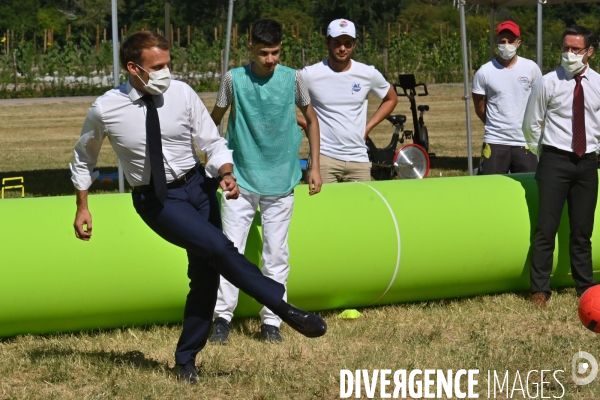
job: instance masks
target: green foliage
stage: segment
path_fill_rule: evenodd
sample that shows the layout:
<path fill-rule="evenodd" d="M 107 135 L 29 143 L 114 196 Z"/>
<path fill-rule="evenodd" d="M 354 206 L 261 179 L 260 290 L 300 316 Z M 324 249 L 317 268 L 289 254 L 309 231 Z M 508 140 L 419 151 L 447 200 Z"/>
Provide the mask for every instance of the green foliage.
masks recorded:
<path fill-rule="evenodd" d="M 190 45 L 187 49 L 189 61 L 191 65 L 202 67 L 220 60 L 221 55 L 221 51 L 225 46 L 225 40 L 216 40 L 209 44 L 203 37 L 194 37 Z"/>
<path fill-rule="evenodd" d="M 33 82 L 35 75 L 33 70 L 35 65 L 39 62 L 39 58 L 37 54 L 35 54 L 35 50 L 32 42 L 19 43 L 17 50 L 17 67 L 20 72 L 24 77 L 26 82 L 30 83 Z"/>
<path fill-rule="evenodd" d="M 112 69 L 113 63 L 113 58 L 112 60 L 113 54 L 112 43 L 107 41 L 108 42 L 101 42 L 100 49 L 92 58 L 96 72 L 100 73 L 99 72 L 107 70 Z"/>
<path fill-rule="evenodd" d="M 316 32 L 312 32 L 311 39 L 305 47 L 305 52 L 306 60 L 307 64 L 312 64 L 324 59 L 327 58 L 328 53 L 324 43 L 325 41 L 325 36 Z"/>
<path fill-rule="evenodd" d="M 555 20 L 553 21 L 549 21 L 544 24 L 543 31 L 543 43 L 546 45 L 560 45 L 562 42 L 562 35 L 566 27 L 563 21 L 559 20 Z"/>
<path fill-rule="evenodd" d="M 459 14 L 453 1 L 441 0 L 434 2 L 415 0 L 374 0 L 370 1 L 340 0 L 236 0 L 234 7 L 234 24 L 239 24 L 239 32 L 245 32 L 257 19 L 267 17 L 276 19 L 288 26 L 300 27 L 300 39 L 307 40 L 311 32 L 325 29 L 331 20 L 342 17 L 352 19 L 360 30 L 364 27 L 379 44 L 388 39 L 387 27 L 389 23 L 392 32 L 397 33 L 397 23 L 402 24 L 402 30 L 414 34 L 428 38 L 431 44 L 440 39 L 440 26 L 444 36 L 447 25 L 452 33 L 459 31 Z M 110 28 L 110 0 L 4 0 L 0 6 L 0 31 L 24 29 L 26 36 L 31 37 L 34 30 L 53 28 L 57 40 L 64 44 L 67 25 L 71 24 L 73 28 L 94 30 L 97 24 L 102 28 Z M 228 0 L 170 0 L 170 18 L 174 28 L 184 29 L 189 25 L 208 41 L 214 38 L 214 28 L 226 26 Z M 118 18 L 120 27 L 127 25 L 131 30 L 164 28 L 164 0 L 118 0 Z M 595 30 L 600 30 L 600 25 L 596 16 L 600 11 L 600 4 L 574 4 L 544 5 L 544 31 L 547 25 L 559 20 L 564 27 L 578 22 Z M 536 7 L 525 7 L 497 8 L 495 12 L 497 22 L 506 19 L 513 19 L 521 26 L 523 35 L 528 40 L 535 38 L 536 26 Z M 489 29 L 489 8 L 468 3 L 466 9 L 467 25 L 470 40 L 480 39 Z"/>
<path fill-rule="evenodd" d="M 2 0 L 0 3 L 0 29 L 6 26 L 11 26 L 11 29 L 18 29 L 22 27 L 31 27 L 36 25 L 36 12 L 39 7 L 39 0 Z"/>
<path fill-rule="evenodd" d="M 95 86 L 82 83 L 72 84 L 68 84 L 63 81 L 59 81 L 56 83 L 44 84 L 38 83 L 21 87 L 16 91 L 12 86 L 5 83 L 0 84 L 0 99 L 28 98 L 49 97 L 62 97 L 85 96 L 99 96 L 112 88 L 112 86 Z"/>
<path fill-rule="evenodd" d="M 77 66 L 85 67 L 86 66 L 81 64 L 80 53 L 76 47 L 72 36 L 68 38 L 66 43 L 62 51 L 60 59 L 60 64 L 59 68 L 63 69 L 67 75 L 73 75 Z"/>
<path fill-rule="evenodd" d="M 67 21 L 61 13 L 55 8 L 51 7 L 41 8 L 37 11 L 37 27 L 40 29 L 54 29 L 56 33 L 61 33 L 66 31 Z M 7 25 L 7 27 L 11 27 L 11 25 Z"/>
<path fill-rule="evenodd" d="M 282 43 L 281 54 L 280 62 L 284 65 L 296 68 L 302 68 L 302 58 L 303 44 L 301 39 L 297 37 L 295 33 L 291 33 L 291 34 L 286 31 L 283 37 Z"/>
<path fill-rule="evenodd" d="M 399 37 L 392 37 L 389 53 L 390 66 L 394 67 L 398 73 L 413 73 L 422 64 L 423 58 L 423 54 L 427 49 L 427 42 L 425 38 L 418 38 L 412 35 L 407 35 L 405 34 Z M 436 49 L 435 46 L 432 53 L 434 63 L 438 60 Z"/>
<path fill-rule="evenodd" d="M 187 60 L 185 68 L 184 80 L 197 91 L 217 91 L 220 82 L 217 78 L 217 73 L 220 77 L 221 61 L 221 51 L 225 45 L 225 40 L 216 40 L 209 44 L 202 36 L 197 35 L 193 39 L 188 48 L 181 48 L 182 57 L 184 53 Z"/>
<path fill-rule="evenodd" d="M 489 52 L 490 48 L 488 38 L 484 36 L 482 40 L 472 42 L 472 68 L 474 71 L 484 64 L 490 60 Z M 526 47 L 522 46 L 519 51 L 519 55 L 531 58 L 530 56 L 531 52 L 527 52 Z M 534 49 L 535 52 L 535 46 Z"/>
<path fill-rule="evenodd" d="M 2 54 L 1 56 L 0 54 L 0 82 L 10 82 L 10 79 L 15 79 L 11 76 L 12 74 L 10 68 L 12 64 L 12 60 L 10 55 L 6 54 Z"/>
<path fill-rule="evenodd" d="M 187 49 L 188 53 L 188 61 L 196 65 L 200 64 L 203 60 L 205 56 L 210 52 L 211 48 L 207 41 L 202 37 L 195 37 L 191 42 Z"/>
<path fill-rule="evenodd" d="M 173 46 L 170 51 L 171 59 L 171 70 L 174 72 L 184 72 L 188 63 L 187 51 L 183 47 L 177 46 Z"/>
<path fill-rule="evenodd" d="M 94 49 L 91 43 L 91 39 L 85 31 L 80 37 L 79 44 L 78 54 L 78 58 L 79 64 L 82 67 L 80 73 L 87 76 L 90 72 L 94 70 L 94 64 L 95 58 L 94 53 Z"/>
<path fill-rule="evenodd" d="M 584 26 L 590 29 L 594 32 L 600 32 L 600 18 L 596 15 L 590 14 L 588 14 L 576 20 L 576 24 L 579 25 Z"/>
<path fill-rule="evenodd" d="M 436 30 L 436 28 L 440 25 L 435 22 L 441 21 L 440 16 L 441 9 L 430 5 L 426 5 L 419 3 L 413 3 L 401 12 L 397 20 L 406 31 L 407 24 L 411 32 L 414 31 L 423 32 L 426 37 L 431 40 L 434 40 L 440 36 Z"/>
<path fill-rule="evenodd" d="M 374 65 L 380 70 L 382 70 L 382 63 L 380 51 L 378 47 L 377 39 L 372 36 L 367 32 L 362 40 L 359 39 L 354 55 L 354 59 L 365 63 Z"/>
<path fill-rule="evenodd" d="M 18 82 L 28 84 L 16 91 L 7 86 L 15 81 L 11 54 L 0 57 L 0 81 L 6 83 L 0 91 L 0 97 L 32 97 L 37 90 L 38 96 L 53 96 L 86 94 L 95 95 L 105 90 L 96 84 L 81 82 L 73 83 L 73 77 L 112 76 L 112 44 L 104 41 L 97 52 L 90 37 L 85 34 L 73 35 L 67 39 L 64 45 L 57 43 L 48 47 L 46 54 L 36 53 L 31 41 L 26 41 L 17 47 L 17 66 L 22 75 Z M 402 32 L 400 36 L 392 33 L 389 45 L 380 43 L 377 39 L 367 33 L 364 38 L 359 38 L 353 58 L 358 61 L 373 65 L 385 74 L 390 81 L 396 81 L 397 73 L 414 73 L 418 80 L 431 83 L 452 82 L 463 82 L 461 40 L 456 31 L 449 36 L 432 42 L 427 36 Z M 176 45 L 171 50 L 173 74 L 199 91 L 214 91 L 218 90 L 225 39 L 208 41 L 201 35 L 196 35 L 188 47 Z M 310 34 L 310 40 L 298 36 L 287 28 L 284 33 L 280 62 L 284 65 L 298 69 L 327 58 L 324 36 L 315 31 Z M 474 71 L 489 60 L 489 39 L 486 34 L 479 39 L 470 41 L 470 59 Z M 247 34 L 238 37 L 237 46 L 231 43 L 229 68 L 243 65 L 251 59 Z M 544 47 L 545 70 L 555 69 L 560 51 L 557 43 Z M 535 46 L 524 43 L 519 51 L 520 56 L 535 58 Z M 42 84 L 38 79 L 46 76 L 55 78 L 50 84 Z M 384 59 L 384 45 L 387 50 L 387 65 Z"/>
<path fill-rule="evenodd" d="M 266 12 L 261 15 L 262 18 L 268 18 L 273 19 L 283 24 L 287 27 L 295 26 L 296 28 L 301 27 L 304 32 L 302 33 L 306 33 L 313 28 L 314 21 L 312 17 L 303 11 L 289 8 L 287 9 L 272 9 Z"/>
<path fill-rule="evenodd" d="M 61 47 L 57 42 L 53 45 L 49 45 L 47 52 L 44 59 L 45 62 L 43 64 L 46 75 L 54 75 L 55 70 L 58 74 L 58 72 L 61 68 L 63 64 L 62 57 L 62 52 Z"/>
<path fill-rule="evenodd" d="M 317 0 L 311 1 L 271 0 L 236 0 L 234 22 L 242 34 L 231 42 L 228 69 L 242 65 L 250 61 L 248 26 L 259 17 L 275 18 L 285 24 L 281 58 L 281 64 L 298 69 L 328 57 L 323 35 L 330 20 L 343 16 L 355 21 L 357 28 L 357 45 L 353 59 L 373 65 L 394 82 L 398 73 L 415 73 L 420 81 L 435 82 L 459 82 L 463 81 L 459 14 L 448 0 L 443 0 L 433 5 L 414 0 L 403 1 L 377 0 L 369 2 Z M 74 77 L 112 76 L 112 44 L 110 40 L 101 42 L 96 50 L 94 33 L 91 38 L 86 32 L 95 32 L 95 24 L 108 28 L 108 0 L 83 0 L 79 1 L 47 0 L 7 0 L 18 10 L 28 8 L 35 11 L 24 22 L 23 28 L 14 26 L 8 19 L 17 19 L 12 9 L 0 5 L 0 29 L 8 25 L 16 37 L 10 38 L 11 50 L 7 55 L 0 47 L 0 82 L 4 83 L 0 96 L 29 96 L 32 90 L 46 95 L 83 93 L 88 86 L 90 94 L 97 92 L 97 84 L 71 83 Z M 225 23 L 228 0 L 197 0 L 193 3 L 185 0 L 171 0 L 171 14 L 174 28 L 188 22 L 194 32 L 190 45 L 184 40 L 172 48 L 172 70 L 177 76 L 198 90 L 217 90 L 223 64 L 224 34 L 215 39 L 214 28 Z M 600 18 L 585 9 L 600 11 L 597 5 L 573 5 L 569 6 L 546 6 L 544 13 L 544 73 L 558 66 L 562 33 L 569 22 L 578 23 L 596 30 L 600 29 Z M 490 32 L 488 8 L 473 5 L 468 7 L 466 22 L 470 46 L 469 59 L 473 71 L 490 59 Z M 119 0 L 120 24 L 129 26 L 130 30 L 164 28 L 164 0 Z M 523 41 L 519 55 L 532 59 L 536 59 L 535 8 L 530 6 L 496 10 L 496 22 L 509 18 L 513 19 L 521 26 Z M 40 29 L 54 28 L 54 42 L 44 53 Z M 6 85 L 14 83 L 13 49 L 16 57 L 20 87 L 16 92 Z M 573 15 L 557 18 L 557 10 L 572 11 Z M 54 77 L 53 83 L 41 85 L 42 77 Z M 67 23 L 72 24 L 72 33 L 69 37 L 65 34 Z M 37 29 L 37 49 L 33 42 L 33 29 Z M 591 64 L 594 69 L 597 63 L 592 57 Z M 197 15 L 202 15 L 204 20 L 198 22 Z"/>

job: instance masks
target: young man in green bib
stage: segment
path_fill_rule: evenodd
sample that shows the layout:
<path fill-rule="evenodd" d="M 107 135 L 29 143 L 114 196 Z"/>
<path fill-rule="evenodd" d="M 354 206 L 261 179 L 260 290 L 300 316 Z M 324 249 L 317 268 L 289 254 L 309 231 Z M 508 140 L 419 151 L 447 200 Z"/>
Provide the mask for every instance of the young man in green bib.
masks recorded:
<path fill-rule="evenodd" d="M 233 177 L 237 180 L 240 191 L 239 199 L 229 200 L 223 197 L 222 207 L 223 231 L 240 252 L 244 253 L 247 238 L 255 213 L 260 205 L 263 232 L 262 273 L 286 286 L 289 271 L 288 233 L 294 201 L 294 188 L 301 178 L 298 154 L 303 135 L 296 122 L 296 105 L 300 109 L 307 122 L 307 131 L 313 167 L 308 177 L 309 195 L 320 193 L 321 179 L 319 171 L 319 151 L 320 145 L 318 121 L 300 72 L 278 64 L 281 51 L 282 29 L 278 22 L 264 18 L 255 23 L 252 29 L 252 41 L 250 45 L 254 61 L 243 67 L 232 69 L 223 76 L 216 103 L 211 116 L 216 125 L 220 124 L 227 109 L 231 104 L 226 137 L 229 149 L 233 151 L 234 167 Z M 223 344 L 227 342 L 234 310 L 238 300 L 238 289 L 221 276 L 211 341 Z M 282 320 L 265 306 L 260 313 L 262 322 L 261 333 L 264 340 L 271 342 L 282 341 L 279 328 Z"/>

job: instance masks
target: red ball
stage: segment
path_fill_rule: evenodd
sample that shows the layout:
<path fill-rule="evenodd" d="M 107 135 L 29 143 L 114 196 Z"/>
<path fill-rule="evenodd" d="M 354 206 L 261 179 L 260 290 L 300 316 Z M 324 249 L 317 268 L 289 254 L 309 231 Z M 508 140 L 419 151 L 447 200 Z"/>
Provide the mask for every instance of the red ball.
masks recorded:
<path fill-rule="evenodd" d="M 580 299 L 578 310 L 579 317 L 584 326 L 590 330 L 600 334 L 600 285 L 596 285 L 586 290 Z"/>

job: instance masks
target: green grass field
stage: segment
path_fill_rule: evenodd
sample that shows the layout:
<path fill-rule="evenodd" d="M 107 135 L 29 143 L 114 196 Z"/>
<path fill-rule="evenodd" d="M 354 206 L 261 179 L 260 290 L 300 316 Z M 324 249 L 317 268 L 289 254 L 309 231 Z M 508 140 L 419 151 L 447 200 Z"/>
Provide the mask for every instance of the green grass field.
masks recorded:
<path fill-rule="evenodd" d="M 572 289 L 558 291 L 546 310 L 533 309 L 523 294 L 509 294 L 362 309 L 362 317 L 356 320 L 338 320 L 336 311 L 322 313 L 329 325 L 328 335 L 318 339 L 307 339 L 283 326 L 284 344 L 266 344 L 259 340 L 259 322 L 256 318 L 235 320 L 229 346 L 207 345 L 197 362 L 202 377 L 199 385 L 193 387 L 177 382 L 172 353 L 180 330 L 180 325 L 125 328 L 105 331 L 43 336 L 24 336 L 0 341 L 0 399 L 332 399 L 339 398 L 340 370 L 411 369 L 479 369 L 479 398 L 487 398 L 487 371 L 496 371 L 501 380 L 508 369 L 512 391 L 516 372 L 520 373 L 524 391 L 528 386 L 531 396 L 540 385 L 539 370 L 564 370 L 556 374 L 560 385 L 553 378 L 544 380 L 544 396 L 568 399 L 597 399 L 600 388 L 598 379 L 588 386 L 575 386 L 571 377 L 571 358 L 576 351 L 583 350 L 599 356 L 598 337 L 581 326 L 576 315 L 577 299 Z M 505 386 L 502 394 L 496 386 L 497 398 L 524 398 L 519 390 L 511 397 Z M 524 379 L 531 369 L 539 372 L 530 374 L 529 386 Z"/>
<path fill-rule="evenodd" d="M 540 385 L 544 387 L 543 398 L 600 399 L 600 377 L 587 386 L 575 386 L 571 372 L 571 360 L 575 352 L 583 350 L 600 359 L 600 337 L 584 328 L 576 317 L 578 300 L 573 288 L 557 290 L 546 309 L 537 309 L 530 305 L 527 293 L 512 293 L 361 309 L 362 317 L 355 320 L 342 320 L 337 317 L 341 310 L 321 312 L 330 327 L 327 335 L 318 339 L 307 339 L 283 325 L 283 344 L 266 344 L 259 339 L 260 321 L 256 318 L 234 319 L 234 329 L 228 346 L 207 345 L 197 360 L 202 380 L 194 387 L 177 382 L 173 354 L 181 325 L 122 328 L 111 330 L 0 339 L 0 399 L 335 399 L 340 397 L 340 370 L 404 369 L 479 370 L 477 390 L 480 398 L 488 398 L 488 370 L 503 379 L 507 370 L 509 378 L 502 392 L 491 382 L 491 398 L 541 398 Z M 73 193 L 68 170 L 72 149 L 90 103 L 89 99 L 75 101 L 53 100 L 0 102 L 0 177 L 24 176 L 26 196 L 69 195 Z M 438 155 L 432 162 L 432 177 L 467 175 L 466 140 L 462 86 L 438 85 L 430 88 L 431 97 L 418 99 L 432 108 L 425 118 L 430 132 L 431 150 Z M 116 158 L 106 142 L 98 166 L 103 173 L 116 171 Z M 384 145 L 391 135 L 390 125 L 385 121 L 371 134 L 377 144 Z M 474 133 L 473 148 L 476 156 L 482 139 L 482 125 L 474 116 L 472 123 Z M 110 192 L 116 190 L 116 183 L 95 182 L 92 192 Z M 408 101 L 401 98 L 395 113 L 409 114 Z M 541 384 L 540 370 L 556 371 L 557 380 L 547 374 Z M 214 103 L 214 95 L 202 95 L 210 111 Z M 378 385 L 374 398 L 381 398 Z M 363 385 L 361 398 L 367 398 Z M 378 103 L 372 102 L 371 113 Z M 306 142 L 300 153 L 306 153 Z"/>

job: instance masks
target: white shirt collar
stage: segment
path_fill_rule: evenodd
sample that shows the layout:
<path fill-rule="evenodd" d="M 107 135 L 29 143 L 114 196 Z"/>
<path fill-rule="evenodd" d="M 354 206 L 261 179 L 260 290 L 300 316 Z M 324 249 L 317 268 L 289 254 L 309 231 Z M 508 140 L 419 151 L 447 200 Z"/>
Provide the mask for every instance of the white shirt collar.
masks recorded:
<path fill-rule="evenodd" d="M 562 66 L 558 68 L 561 69 L 562 69 L 563 72 L 565 77 L 569 80 L 573 79 L 576 74 L 574 74 L 568 71 L 563 67 Z M 586 67 L 583 72 L 578 75 L 580 75 L 588 80 L 590 79 L 586 76 L 586 74 L 587 72 L 590 67 L 589 68 L 589 64 L 586 64 Z"/>
<path fill-rule="evenodd" d="M 126 83 L 125 89 L 127 94 L 132 102 L 135 102 L 141 99 L 145 94 L 139 91 L 131 85 L 129 78 Z"/>

